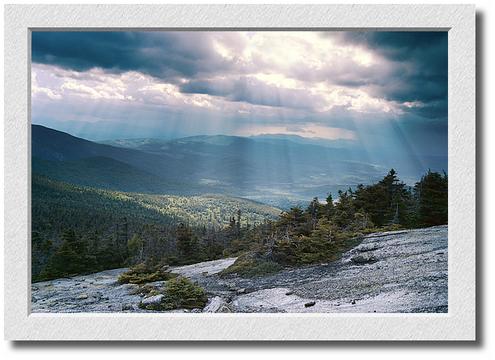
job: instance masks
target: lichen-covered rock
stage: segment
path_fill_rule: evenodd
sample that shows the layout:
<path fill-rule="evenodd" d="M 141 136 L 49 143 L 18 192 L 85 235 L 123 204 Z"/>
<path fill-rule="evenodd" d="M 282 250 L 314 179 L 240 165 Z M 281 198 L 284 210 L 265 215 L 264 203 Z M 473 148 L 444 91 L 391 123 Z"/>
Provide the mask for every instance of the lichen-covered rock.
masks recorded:
<path fill-rule="evenodd" d="M 142 304 L 146 306 L 151 305 L 155 305 L 160 304 L 165 295 L 161 294 L 157 294 L 159 295 L 152 296 L 145 298 L 141 301 Z"/>
<path fill-rule="evenodd" d="M 357 255 L 351 258 L 351 261 L 356 264 L 366 264 L 373 263 L 377 261 L 377 259 L 374 255 L 364 254 L 365 255 L 362 254 L 358 255 Z"/>
<path fill-rule="evenodd" d="M 122 311 L 130 311 L 134 310 L 134 306 L 131 304 L 123 304 L 121 308 Z"/>
<path fill-rule="evenodd" d="M 208 303 L 203 310 L 203 312 L 212 313 L 228 313 L 232 312 L 232 311 L 227 302 L 222 297 L 216 296 L 211 299 Z"/>

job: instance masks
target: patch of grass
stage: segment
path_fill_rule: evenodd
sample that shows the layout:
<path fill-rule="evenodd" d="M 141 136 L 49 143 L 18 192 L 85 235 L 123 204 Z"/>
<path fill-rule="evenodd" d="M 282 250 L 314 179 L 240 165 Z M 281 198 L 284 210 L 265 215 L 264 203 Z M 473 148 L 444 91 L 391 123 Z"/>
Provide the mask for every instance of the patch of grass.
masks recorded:
<path fill-rule="evenodd" d="M 160 303 L 145 305 L 141 303 L 140 307 L 148 310 L 163 311 L 177 309 L 194 309 L 198 308 L 201 309 L 205 307 L 208 299 L 205 290 L 188 279 L 184 277 L 176 277 L 178 278 L 170 279 L 166 284 L 165 289 L 160 293 L 164 295 Z"/>
<path fill-rule="evenodd" d="M 130 270 L 120 275 L 117 281 L 122 284 L 128 283 L 131 284 L 143 284 L 156 281 L 164 281 L 169 280 L 177 276 L 164 269 L 161 265 L 156 265 L 152 266 L 144 263 L 141 263 L 130 268 Z"/>
<path fill-rule="evenodd" d="M 273 261 L 264 258 L 260 255 L 256 253 L 247 253 L 238 257 L 238 258 L 232 265 L 225 269 L 220 273 L 220 276 L 226 276 L 232 274 L 236 274 L 242 277 L 251 277 L 264 276 L 280 271 L 283 267 L 283 266 Z"/>

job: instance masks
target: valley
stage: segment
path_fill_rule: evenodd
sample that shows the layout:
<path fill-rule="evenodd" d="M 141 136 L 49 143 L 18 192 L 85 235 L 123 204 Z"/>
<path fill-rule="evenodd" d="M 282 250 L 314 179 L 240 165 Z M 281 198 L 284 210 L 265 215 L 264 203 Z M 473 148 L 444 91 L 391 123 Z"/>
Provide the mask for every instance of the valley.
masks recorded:
<path fill-rule="evenodd" d="M 335 197 L 338 191 L 378 181 L 392 166 L 398 169 L 406 183 L 412 184 L 428 169 L 439 171 L 447 168 L 446 159 L 422 158 L 419 164 L 401 160 L 396 153 L 393 161 L 379 161 L 376 155 L 366 153 L 347 144 L 334 144 L 293 137 L 244 137 L 219 135 L 211 136 L 194 136 L 172 140 L 146 139 L 115 140 L 97 143 L 75 137 L 65 133 L 33 124 L 32 130 L 33 142 L 33 171 L 54 179 L 79 185 L 119 191 L 177 195 L 223 194 L 260 201 L 282 209 L 287 209 L 295 205 L 306 205 L 313 196 L 325 199 L 329 192 Z"/>

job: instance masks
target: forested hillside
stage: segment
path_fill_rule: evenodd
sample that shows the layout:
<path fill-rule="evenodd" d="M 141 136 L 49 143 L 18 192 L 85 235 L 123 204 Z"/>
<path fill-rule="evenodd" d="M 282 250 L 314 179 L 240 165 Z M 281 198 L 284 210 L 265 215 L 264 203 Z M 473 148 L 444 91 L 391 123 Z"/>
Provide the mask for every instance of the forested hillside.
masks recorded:
<path fill-rule="evenodd" d="M 247 200 L 218 195 L 208 195 L 188 197 L 118 192 L 79 186 L 52 180 L 46 177 L 34 174 L 32 178 L 32 208 L 33 278 L 41 278 L 122 266 L 137 259 L 168 257 L 177 262 L 191 262 L 191 253 L 181 254 L 177 246 L 178 232 L 182 232 L 191 237 L 183 240 L 198 243 L 193 246 L 203 246 L 207 241 L 209 248 L 197 252 L 195 256 L 207 259 L 220 257 L 228 241 L 229 234 L 223 230 L 232 223 L 232 217 L 239 217 L 243 226 L 248 227 L 276 217 L 281 211 L 275 208 Z M 56 259 L 60 264 L 49 263 L 55 254 L 61 255 Z M 81 262 L 75 269 L 66 266 Z M 78 259 L 83 255 L 86 259 Z"/>
<path fill-rule="evenodd" d="M 73 184 L 97 188 L 129 192 L 154 193 L 162 193 L 165 188 L 171 193 L 178 189 L 182 189 L 183 185 L 169 183 L 157 176 L 123 162 L 107 157 L 97 156 L 80 159 L 64 161 L 46 160 L 34 157 L 32 160 L 32 169 L 34 173 L 46 176 L 52 179 Z"/>

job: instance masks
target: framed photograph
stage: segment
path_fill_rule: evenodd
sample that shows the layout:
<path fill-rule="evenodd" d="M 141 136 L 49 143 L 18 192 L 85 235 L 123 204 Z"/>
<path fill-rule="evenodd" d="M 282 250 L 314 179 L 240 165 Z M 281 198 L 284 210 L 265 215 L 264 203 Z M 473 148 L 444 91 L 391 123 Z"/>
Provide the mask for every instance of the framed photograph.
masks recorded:
<path fill-rule="evenodd" d="M 5 333 L 8 340 L 476 340 L 475 187 L 475 8 L 470 5 L 186 5 L 15 5 L 6 7 L 5 50 Z"/>

